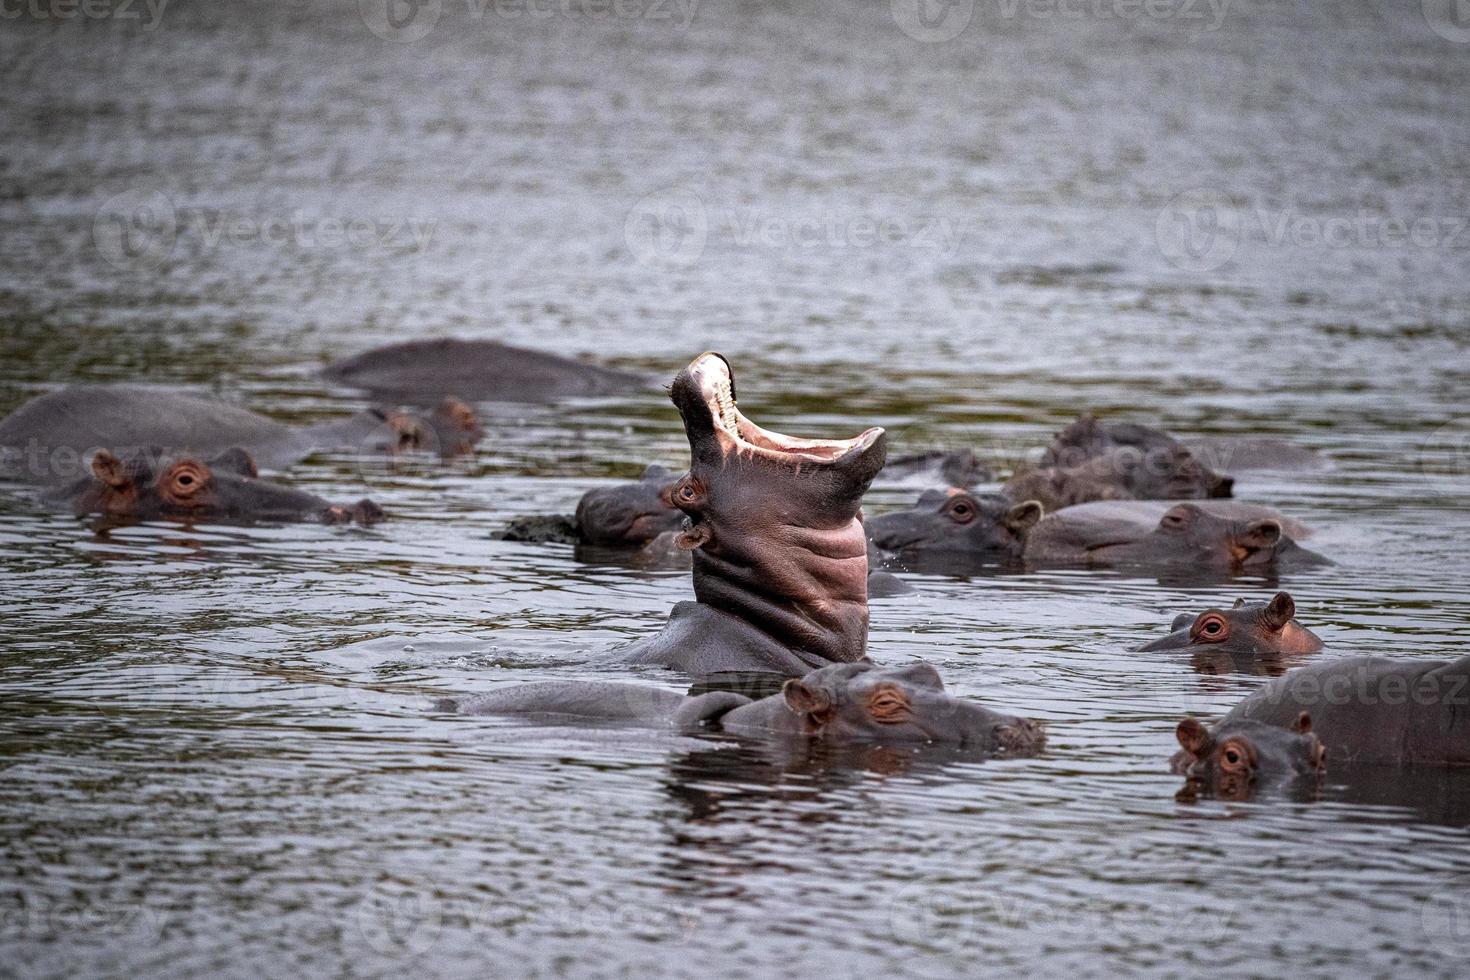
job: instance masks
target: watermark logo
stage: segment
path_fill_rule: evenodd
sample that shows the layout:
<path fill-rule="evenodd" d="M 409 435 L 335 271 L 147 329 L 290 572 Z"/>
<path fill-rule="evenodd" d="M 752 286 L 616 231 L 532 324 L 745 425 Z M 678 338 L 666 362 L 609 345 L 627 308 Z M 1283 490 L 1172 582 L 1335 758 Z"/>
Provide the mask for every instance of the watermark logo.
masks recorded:
<path fill-rule="evenodd" d="M 957 38 L 969 26 L 974 14 L 974 0 L 891 0 L 891 14 L 898 27 L 907 35 L 917 41 L 928 44 L 943 43 Z"/>
<path fill-rule="evenodd" d="M 1426 937 L 1435 949 L 1446 956 L 1463 959 L 1470 958 L 1470 877 L 1461 876 L 1426 899 L 1421 910 L 1421 926 Z"/>
<path fill-rule="evenodd" d="M 1458 418 L 1436 429 L 1419 448 L 1419 467 L 1421 475 L 1433 492 L 1448 495 L 1470 492 L 1470 418 Z"/>
<path fill-rule="evenodd" d="M 1444 39 L 1456 44 L 1470 44 L 1470 0 L 1422 0 L 1423 15 L 1431 30 Z"/>
<path fill-rule="evenodd" d="M 444 927 L 444 901 L 437 889 L 423 881 L 401 881 L 390 880 L 377 883 L 356 906 L 355 919 L 358 932 L 370 948 L 384 956 L 420 955 L 432 949 L 439 939 Z"/>
<path fill-rule="evenodd" d="M 374 35 L 384 40 L 402 43 L 411 43 L 422 39 L 434 29 L 442 12 L 442 0 L 359 0 L 359 12 L 364 23 Z"/>
<path fill-rule="evenodd" d="M 88 20 L 141 21 L 144 32 L 151 32 L 157 29 L 170 0 L 80 0 L 0 0 L 0 20 L 16 20 L 24 18 L 38 21 L 84 19 Z"/>
<path fill-rule="evenodd" d="M 172 252 L 177 238 L 177 214 L 171 199 L 159 190 L 128 190 L 107 200 L 94 218 L 93 231 L 94 246 L 105 261 L 116 269 L 132 272 L 151 271 L 163 263 Z"/>
<path fill-rule="evenodd" d="M 1202 272 L 1214 270 L 1228 262 L 1235 254 L 1240 239 L 1240 218 L 1235 206 L 1226 195 L 1212 189 L 1191 189 L 1177 194 L 1159 214 L 1155 226 L 1155 239 L 1162 255 L 1171 264 L 1185 271 Z"/>
<path fill-rule="evenodd" d="M 640 199 L 628 213 L 624 227 L 624 240 L 635 260 L 641 265 L 660 267 L 687 267 L 697 262 L 704 252 L 709 230 L 708 214 L 701 197 L 689 189 L 675 187 L 649 194 Z"/>

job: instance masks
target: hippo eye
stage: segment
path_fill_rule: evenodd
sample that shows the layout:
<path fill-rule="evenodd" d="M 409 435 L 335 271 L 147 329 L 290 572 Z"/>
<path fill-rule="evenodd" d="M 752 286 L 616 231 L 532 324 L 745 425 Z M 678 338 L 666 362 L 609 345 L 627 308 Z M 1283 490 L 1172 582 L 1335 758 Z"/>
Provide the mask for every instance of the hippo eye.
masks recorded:
<path fill-rule="evenodd" d="M 698 504 L 703 496 L 702 487 L 692 478 L 687 477 L 675 485 L 673 492 L 674 503 L 679 506 L 686 507 Z"/>
<path fill-rule="evenodd" d="M 950 518 L 962 525 L 973 521 L 976 516 L 976 508 L 972 502 L 963 498 L 954 499 L 948 506 L 947 511 Z"/>
<path fill-rule="evenodd" d="M 1226 772 L 1237 773 L 1248 770 L 1251 766 L 1250 754 L 1243 745 L 1237 742 L 1229 742 L 1222 749 L 1220 753 L 1220 768 Z"/>
<path fill-rule="evenodd" d="M 1222 617 L 1215 614 L 1210 614 L 1201 618 L 1192 631 L 1194 639 L 1206 642 L 1221 642 L 1229 637 L 1229 623 Z"/>
<path fill-rule="evenodd" d="M 169 470 L 163 482 L 163 489 L 166 494 L 175 499 L 183 499 L 195 495 L 203 488 L 208 476 L 207 470 L 201 465 L 192 461 L 186 461 L 178 464 Z"/>
<path fill-rule="evenodd" d="M 874 688 L 867 698 L 868 712 L 874 721 L 884 724 L 901 724 L 908 719 L 911 709 L 911 701 L 906 691 L 892 684 L 883 684 Z"/>

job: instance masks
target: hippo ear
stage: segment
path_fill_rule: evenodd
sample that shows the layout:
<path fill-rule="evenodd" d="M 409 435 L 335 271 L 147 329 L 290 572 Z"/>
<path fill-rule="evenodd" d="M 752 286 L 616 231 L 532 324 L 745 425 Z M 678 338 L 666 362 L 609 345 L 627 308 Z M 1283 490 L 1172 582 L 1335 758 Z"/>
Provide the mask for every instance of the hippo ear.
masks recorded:
<path fill-rule="evenodd" d="M 817 729 L 829 722 L 832 712 L 831 702 L 825 691 L 805 685 L 801 680 L 793 678 L 785 682 L 782 688 L 783 699 L 790 710 L 804 719 L 812 729 Z"/>
<path fill-rule="evenodd" d="M 1251 552 L 1268 551 L 1274 548 L 1281 540 L 1283 533 L 1280 523 L 1273 519 L 1251 522 L 1237 538 L 1239 544 Z"/>
<path fill-rule="evenodd" d="M 1233 604 L 1231 609 L 1238 609 L 1245 605 L 1245 598 L 1237 598 Z"/>
<path fill-rule="evenodd" d="M 1294 618 L 1295 610 L 1294 600 L 1290 594 L 1283 591 L 1277 593 L 1266 607 L 1264 615 L 1267 626 L 1274 632 L 1279 632 Z"/>
<path fill-rule="evenodd" d="M 1170 627 L 1170 632 L 1176 632 L 1191 625 L 1195 618 L 1191 613 L 1180 613 L 1172 621 Z"/>
<path fill-rule="evenodd" d="M 712 535 L 707 525 L 702 524 L 691 524 L 675 538 L 675 544 L 679 549 L 690 551 L 700 548 L 710 540 Z"/>
<path fill-rule="evenodd" d="M 208 460 L 207 464 L 212 470 L 233 473 L 241 476 L 253 478 L 258 477 L 258 468 L 252 456 L 245 449 L 238 447 L 233 447 L 221 452 Z"/>
<path fill-rule="evenodd" d="M 1044 514 L 1043 504 L 1035 500 L 1028 500 L 1011 507 L 1006 513 L 1004 520 L 1006 527 L 1018 533 L 1026 531 L 1038 523 Z"/>
<path fill-rule="evenodd" d="M 1203 757 L 1207 752 L 1211 742 L 1210 734 L 1203 724 L 1193 717 L 1185 717 L 1176 728 L 1176 737 L 1180 745 L 1185 751 L 1198 758 Z"/>
<path fill-rule="evenodd" d="M 1306 711 L 1302 711 L 1295 720 L 1292 726 L 1292 730 L 1299 734 L 1305 735 L 1312 733 L 1313 723 L 1310 714 Z"/>
<path fill-rule="evenodd" d="M 97 479 L 106 485 L 114 489 L 120 490 L 126 487 L 131 483 L 131 479 L 124 464 L 107 449 L 99 449 L 92 458 L 91 465 L 92 472 Z"/>

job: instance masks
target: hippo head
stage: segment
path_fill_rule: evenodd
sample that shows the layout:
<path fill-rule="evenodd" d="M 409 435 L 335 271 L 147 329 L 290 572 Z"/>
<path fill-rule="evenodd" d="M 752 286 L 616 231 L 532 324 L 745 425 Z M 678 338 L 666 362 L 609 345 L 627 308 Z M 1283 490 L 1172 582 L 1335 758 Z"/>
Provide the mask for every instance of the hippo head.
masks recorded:
<path fill-rule="evenodd" d="M 694 551 L 693 584 L 698 602 L 745 620 L 789 648 L 803 650 L 827 660 L 852 661 L 865 650 L 868 617 L 866 540 L 859 517 L 861 497 L 885 462 L 885 433 L 876 426 L 849 440 L 802 439 L 759 428 L 740 413 L 730 366 L 721 354 L 701 354 L 676 376 L 669 393 L 681 413 L 691 449 L 691 467 L 672 491 L 674 504 L 689 517 L 690 525 L 680 538 L 681 546 Z"/>
<path fill-rule="evenodd" d="M 1043 505 L 1033 500 L 1015 504 L 1000 494 L 977 494 L 955 488 L 930 490 L 922 494 L 913 508 L 881 515 L 866 521 L 866 530 L 874 545 L 886 551 L 911 554 L 932 551 L 960 552 L 1002 558 L 1015 558 L 1021 555 L 1026 534 L 1043 516 Z"/>
<path fill-rule="evenodd" d="M 1088 490 L 1110 485 L 1122 486 L 1135 498 L 1157 500 L 1227 498 L 1232 495 L 1234 479 L 1215 472 L 1168 433 L 1146 426 L 1129 423 L 1102 423 L 1092 414 L 1085 414 L 1058 434 L 1042 456 L 1042 466 L 1071 472 L 1058 490 L 1076 499 L 1056 504 L 1062 506 L 1110 497 L 1085 495 Z"/>
<path fill-rule="evenodd" d="M 56 498 L 69 504 L 77 514 L 96 514 L 130 518 L 181 517 L 210 520 L 320 520 L 326 523 L 358 522 L 366 525 L 384 517 L 382 510 L 367 499 L 349 508 L 332 505 L 312 494 L 259 479 L 253 459 L 245 450 L 233 447 L 204 462 L 186 455 L 173 456 L 157 450 L 131 453 L 119 458 L 106 449 L 98 450 L 91 462 L 92 474 L 59 491 Z"/>
<path fill-rule="evenodd" d="M 1310 715 L 1302 711 L 1291 729 L 1242 720 L 1224 722 L 1213 731 L 1191 716 L 1177 725 L 1176 736 L 1181 748 L 1171 759 L 1171 769 L 1175 774 L 1187 776 L 1191 788 L 1221 798 L 1235 800 L 1247 799 L 1261 786 L 1300 777 L 1319 778 L 1325 770 L 1326 748 L 1313 733 Z"/>
<path fill-rule="evenodd" d="M 880 668 L 867 661 L 823 667 L 784 683 L 781 695 L 788 709 L 798 717 L 806 734 L 839 740 L 868 740 L 947 743 L 990 752 L 1029 754 L 1039 751 L 1045 744 L 1044 727 L 1035 721 L 995 712 L 976 703 L 949 696 L 935 668 L 923 661 L 903 668 Z"/>
<path fill-rule="evenodd" d="M 1276 519 L 1237 521 L 1209 514 L 1195 504 L 1181 503 L 1169 509 L 1161 518 L 1158 526 L 1145 540 L 1149 549 L 1157 552 L 1160 559 L 1182 561 L 1217 567 L 1244 568 L 1268 565 L 1286 551 L 1297 547 Z"/>
<path fill-rule="evenodd" d="M 485 434 L 476 414 L 464 401 L 448 395 L 426 416 L 403 410 L 372 409 L 371 413 L 387 427 L 381 434 L 380 450 L 391 453 L 412 452 L 436 452 L 446 457 L 469 453 Z"/>
<path fill-rule="evenodd" d="M 1170 634 L 1141 648 L 1145 651 L 1181 649 L 1214 649 L 1236 654 L 1310 654 L 1322 650 L 1321 639 L 1294 620 L 1295 607 L 1292 595 L 1279 591 L 1269 602 L 1247 603 L 1241 598 L 1228 610 L 1212 608 L 1197 615 L 1182 614 L 1173 621 Z"/>
<path fill-rule="evenodd" d="M 642 545 L 669 531 L 680 530 L 685 516 L 673 503 L 673 491 L 680 477 L 664 467 L 653 465 L 648 467 L 640 480 L 590 490 L 579 501 L 575 519 L 583 542 L 599 545 Z"/>
<path fill-rule="evenodd" d="M 1054 511 L 1084 503 L 1106 500 L 1122 500 L 1135 499 L 1135 495 L 1122 484 L 1118 475 L 1107 468 L 1093 465 L 1107 460 L 1100 458 L 1090 464 L 1069 468 L 1056 467 L 1024 470 L 1016 473 L 1004 486 L 1004 495 L 1011 500 L 1034 501 L 1047 511 Z"/>

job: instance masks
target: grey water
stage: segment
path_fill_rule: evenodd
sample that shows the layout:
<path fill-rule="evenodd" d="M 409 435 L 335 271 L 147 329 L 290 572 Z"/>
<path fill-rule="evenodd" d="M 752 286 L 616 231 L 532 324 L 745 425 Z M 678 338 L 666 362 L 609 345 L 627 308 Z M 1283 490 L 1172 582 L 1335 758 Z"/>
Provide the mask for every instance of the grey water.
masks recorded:
<path fill-rule="evenodd" d="M 63 382 L 127 381 L 202 388 L 289 422 L 346 416 L 367 401 L 315 377 L 327 361 L 403 337 L 481 336 L 587 358 L 666 381 L 696 353 L 718 348 L 735 364 L 742 410 L 779 431 L 836 437 L 883 424 L 896 452 L 969 446 L 1003 470 L 1084 409 L 1190 434 L 1260 434 L 1300 440 L 1332 461 L 1320 472 L 1242 474 L 1237 493 L 1308 522 L 1335 565 L 1271 579 L 1195 582 L 1104 571 L 910 577 L 915 595 L 873 602 L 870 653 L 881 664 L 931 660 L 955 693 L 1047 721 L 1051 743 L 1042 758 L 983 762 L 881 748 L 846 752 L 432 714 L 432 698 L 533 677 L 613 677 L 677 687 L 676 678 L 586 664 L 603 649 L 654 630 L 690 588 L 687 574 L 580 562 L 570 548 L 493 540 L 513 515 L 569 511 L 586 487 L 687 458 L 678 416 L 659 393 L 542 406 L 482 403 L 489 436 L 472 459 L 387 466 L 349 453 L 315 455 L 282 478 L 337 501 L 371 495 L 394 519 L 372 528 L 97 523 L 49 512 L 18 487 L 0 492 L 0 974 L 20 976 L 831 976 L 1118 975 L 1464 976 L 1470 968 L 1470 775 L 1331 771 L 1319 792 L 1188 802 L 1167 765 L 1180 717 L 1217 717 L 1267 678 L 1174 652 L 1134 653 L 1177 613 L 1288 588 L 1331 656 L 1461 657 L 1470 618 L 1470 359 L 1470 33 L 1436 0 L 1122 5 L 975 2 L 205 3 L 162 4 L 8 4 L 0 31 L 0 412 Z M 922 487 L 882 484 L 869 511 L 907 504 Z"/>

